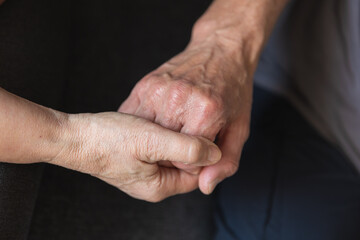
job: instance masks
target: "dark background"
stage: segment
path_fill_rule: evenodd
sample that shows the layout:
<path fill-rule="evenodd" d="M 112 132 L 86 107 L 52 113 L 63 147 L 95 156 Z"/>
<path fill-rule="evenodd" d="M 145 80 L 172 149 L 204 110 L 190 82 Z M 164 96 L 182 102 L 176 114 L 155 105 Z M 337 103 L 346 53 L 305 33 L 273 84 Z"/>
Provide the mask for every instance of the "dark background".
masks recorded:
<path fill-rule="evenodd" d="M 128 95 L 136 82 L 159 65 L 184 49 L 190 37 L 192 25 L 210 4 L 211 0 L 181 1 L 152 0 L 147 1 L 135 0 L 114 1 L 106 0 L 73 0 L 63 1 L 41 0 L 8 0 L 0 9 L 0 86 L 11 92 L 43 105 L 70 113 L 87 112 L 115 111 L 121 103 Z M 28 236 L 28 239 L 208 239 L 214 230 L 212 220 L 212 199 L 197 192 L 174 197 L 157 204 L 152 204 L 132 199 L 120 191 L 92 177 L 54 166 L 36 164 L 31 166 L 12 166 L 14 173 L 8 185 L 2 187 L 2 195 L 7 197 L 0 201 L 1 213 L 2 234 L 16 239 Z M 15 223 L 9 223 L 11 213 Z"/>

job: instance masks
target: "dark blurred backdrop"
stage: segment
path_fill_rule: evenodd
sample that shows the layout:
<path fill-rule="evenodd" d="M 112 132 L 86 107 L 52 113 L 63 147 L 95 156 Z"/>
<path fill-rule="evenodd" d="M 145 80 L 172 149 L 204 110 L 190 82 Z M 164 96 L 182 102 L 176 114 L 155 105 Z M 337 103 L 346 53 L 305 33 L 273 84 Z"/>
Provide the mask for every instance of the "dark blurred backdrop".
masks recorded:
<path fill-rule="evenodd" d="M 103 0 L 99 1 L 89 0 L 8 0 L 0 9 L 0 86 L 11 92 L 43 105 L 70 113 L 87 112 L 115 111 L 130 92 L 135 83 L 148 73 L 185 48 L 190 36 L 192 25 L 210 4 L 210 0 L 183 1 L 149 0 Z M 29 180 L 8 187 L 18 194 L 9 204 L 9 209 L 17 208 L 19 217 L 24 221 L 21 225 L 23 237 L 28 234 L 28 239 L 178 239 L 209 239 L 213 231 L 211 198 L 203 196 L 198 192 L 174 197 L 157 204 L 152 204 L 132 199 L 118 190 L 90 176 L 53 166 L 37 164 L 32 166 L 16 166 L 18 172 Z"/>

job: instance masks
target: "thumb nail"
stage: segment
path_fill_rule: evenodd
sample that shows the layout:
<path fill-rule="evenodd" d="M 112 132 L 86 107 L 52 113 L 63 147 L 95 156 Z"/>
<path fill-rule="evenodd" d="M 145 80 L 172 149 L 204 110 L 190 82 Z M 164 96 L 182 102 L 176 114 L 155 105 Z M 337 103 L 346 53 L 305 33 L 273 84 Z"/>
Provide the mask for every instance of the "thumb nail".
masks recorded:
<path fill-rule="evenodd" d="M 214 145 L 210 145 L 209 150 L 208 160 L 211 162 L 215 162 L 214 163 L 218 162 L 221 158 L 222 153 L 221 152 L 218 147 L 217 147 Z"/>

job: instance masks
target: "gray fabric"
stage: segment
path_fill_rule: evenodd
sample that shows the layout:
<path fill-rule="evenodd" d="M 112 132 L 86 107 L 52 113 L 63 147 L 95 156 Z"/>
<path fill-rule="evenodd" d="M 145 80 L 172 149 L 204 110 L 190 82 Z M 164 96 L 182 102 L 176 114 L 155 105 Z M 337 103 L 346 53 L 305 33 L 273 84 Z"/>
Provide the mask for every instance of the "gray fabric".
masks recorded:
<path fill-rule="evenodd" d="M 301 0 L 291 2 L 279 21 L 274 32 L 265 49 L 255 76 L 255 80 L 259 85 L 286 95 L 308 120 L 321 134 L 334 143 L 348 156 L 356 168 L 360 171 L 360 0 Z"/>
<path fill-rule="evenodd" d="M 217 222 L 216 240 L 342 240 L 360 240 L 360 176 L 353 166 L 349 163 L 346 157 L 320 135 L 294 108 L 287 100 L 261 88 L 255 86 L 251 128 L 251 135 L 243 150 L 239 171 L 231 178 L 223 182 L 217 189 L 218 193 Z"/>

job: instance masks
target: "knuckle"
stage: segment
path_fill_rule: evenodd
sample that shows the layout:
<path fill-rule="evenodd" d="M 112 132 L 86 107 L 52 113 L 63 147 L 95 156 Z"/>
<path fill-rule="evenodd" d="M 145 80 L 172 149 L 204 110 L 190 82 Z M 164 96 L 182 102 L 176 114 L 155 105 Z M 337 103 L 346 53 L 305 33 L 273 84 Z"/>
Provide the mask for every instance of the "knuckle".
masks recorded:
<path fill-rule="evenodd" d="M 154 98 L 159 97 L 165 96 L 166 86 L 167 85 L 163 78 L 157 76 L 153 76 L 151 77 L 150 77 L 148 81 L 149 81 L 151 91 L 149 92 Z"/>
<path fill-rule="evenodd" d="M 220 109 L 219 103 L 213 98 L 209 97 L 203 97 L 203 98 L 201 102 L 201 103 L 203 106 L 204 112 L 208 112 L 211 113 L 219 111 Z"/>
<path fill-rule="evenodd" d="M 144 108 L 145 109 L 156 109 L 164 100 L 166 96 L 168 85 L 164 79 L 164 78 L 158 76 L 153 74 L 149 76 L 144 79 L 142 85 L 138 86 L 138 88 L 142 90 L 137 91 L 138 96 L 141 101 Z"/>
<path fill-rule="evenodd" d="M 146 76 L 136 84 L 135 88 L 136 88 L 138 93 L 146 96 L 150 94 L 150 96 L 154 95 L 158 95 L 162 93 L 165 85 L 163 79 L 155 74 L 150 74 Z"/>
<path fill-rule="evenodd" d="M 171 85 L 168 93 L 169 99 L 169 107 L 172 108 L 177 108 L 178 106 L 186 101 L 190 95 L 192 90 L 192 87 L 190 83 L 186 81 L 182 80 L 176 80 L 178 81 L 174 81 Z"/>
<path fill-rule="evenodd" d="M 147 77 L 144 78 L 138 82 L 136 84 L 134 88 L 135 92 L 136 92 L 140 95 L 147 91 L 147 90 L 149 86 L 149 78 L 145 78 Z"/>
<path fill-rule="evenodd" d="M 213 94 L 202 94 L 199 98 L 199 99 L 198 103 L 200 112 L 203 116 L 203 117 L 207 117 L 217 115 L 221 116 L 222 114 L 223 116 L 224 108 L 224 104 L 221 98 L 217 97 Z"/>

